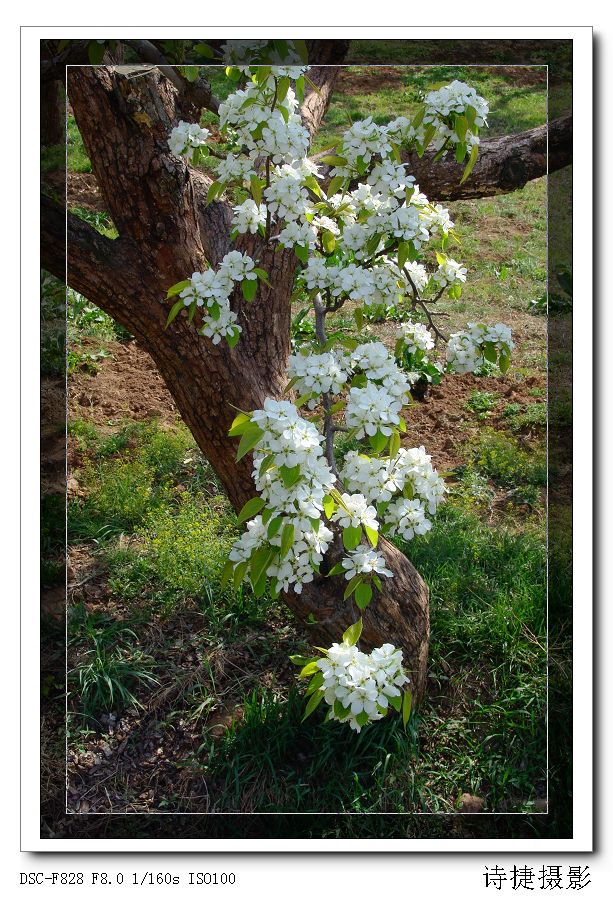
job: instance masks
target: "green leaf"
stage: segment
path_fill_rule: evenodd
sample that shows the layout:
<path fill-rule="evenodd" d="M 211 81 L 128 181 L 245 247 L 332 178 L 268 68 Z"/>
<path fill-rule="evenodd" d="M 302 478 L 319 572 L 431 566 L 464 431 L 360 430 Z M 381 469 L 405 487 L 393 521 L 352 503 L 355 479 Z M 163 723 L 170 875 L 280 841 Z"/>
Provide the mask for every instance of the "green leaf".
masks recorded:
<path fill-rule="evenodd" d="M 467 151 L 467 146 L 465 142 L 460 142 L 456 144 L 455 151 L 455 158 L 457 163 L 462 163 L 466 155 Z"/>
<path fill-rule="evenodd" d="M 299 245 L 294 245 L 293 248 L 294 252 L 300 261 L 305 264 L 308 262 L 309 254 L 309 250 L 307 247 Z"/>
<path fill-rule="evenodd" d="M 243 412 L 240 412 L 234 419 L 228 433 L 229 436 L 237 436 L 241 435 L 248 430 L 251 424 L 251 415 Z"/>
<path fill-rule="evenodd" d="M 364 530 L 372 546 L 375 547 L 377 546 L 379 536 L 378 531 L 368 526 L 365 526 Z"/>
<path fill-rule="evenodd" d="M 420 126 L 424 118 L 425 114 L 425 105 L 421 105 L 417 113 L 414 117 L 411 122 L 412 128 L 416 129 Z"/>
<path fill-rule="evenodd" d="M 266 270 L 256 267 L 254 271 L 260 281 L 264 282 L 267 286 L 272 287 L 270 282 L 268 278 L 268 274 Z"/>
<path fill-rule="evenodd" d="M 165 327 L 167 328 L 173 321 L 177 317 L 181 310 L 185 307 L 183 299 L 179 299 L 172 307 L 169 313 L 166 323 Z"/>
<path fill-rule="evenodd" d="M 283 522 L 283 516 L 275 516 L 269 523 L 267 529 L 267 535 L 269 539 L 272 539 L 278 532 Z"/>
<path fill-rule="evenodd" d="M 308 696 L 320 688 L 323 684 L 324 680 L 322 672 L 318 668 L 318 670 L 313 676 L 305 692 L 305 696 Z"/>
<path fill-rule="evenodd" d="M 346 549 L 353 550 L 357 548 L 362 538 L 362 531 L 360 527 L 352 527 L 350 526 L 343 529 L 343 543 Z"/>
<path fill-rule="evenodd" d="M 398 265 L 401 270 L 404 266 L 406 262 L 409 257 L 409 246 L 407 242 L 400 242 L 398 249 Z"/>
<path fill-rule="evenodd" d="M 478 145 L 474 144 L 472 147 L 468 162 L 461 177 L 460 184 L 463 184 L 469 176 L 472 171 L 478 155 Z"/>
<path fill-rule="evenodd" d="M 362 583 L 362 579 L 361 575 L 356 575 L 349 581 L 345 590 L 343 599 L 345 600 L 349 598 L 355 590 L 358 585 Z"/>
<path fill-rule="evenodd" d="M 285 76 L 279 79 L 277 83 L 276 97 L 278 102 L 280 102 L 284 100 L 288 92 L 290 85 L 290 81 L 289 77 Z"/>
<path fill-rule="evenodd" d="M 322 235 L 322 243 L 324 250 L 328 255 L 334 252 L 336 245 L 336 238 L 333 233 L 327 230 L 323 230 Z"/>
<path fill-rule="evenodd" d="M 170 287 L 167 292 L 167 299 L 173 297 L 178 294 L 191 285 L 191 280 L 187 279 L 179 282 Z"/>
<path fill-rule="evenodd" d="M 238 523 L 240 524 L 251 519 L 260 512 L 265 505 L 265 501 L 259 497 L 253 497 L 243 506 L 238 516 Z"/>
<path fill-rule="evenodd" d="M 236 592 L 243 581 L 247 571 L 248 567 L 248 562 L 241 562 L 234 568 L 233 584 L 234 589 Z"/>
<path fill-rule="evenodd" d="M 285 488 L 289 489 L 297 483 L 301 475 L 300 465 L 297 465 L 291 468 L 283 464 L 279 469 Z"/>
<path fill-rule="evenodd" d="M 389 457 L 393 460 L 395 458 L 399 450 L 401 445 L 401 441 L 399 431 L 394 429 L 390 438 L 389 453 Z"/>
<path fill-rule="evenodd" d="M 226 334 L 226 340 L 230 348 L 234 348 L 240 339 L 240 335 L 239 331 L 235 329 L 231 329 L 231 332 Z"/>
<path fill-rule="evenodd" d="M 335 511 L 337 507 L 335 502 L 330 495 L 325 495 L 323 501 L 325 516 L 329 519 Z"/>
<path fill-rule="evenodd" d="M 511 357 L 508 351 L 501 351 L 499 359 L 499 368 L 503 374 L 507 372 L 510 366 Z"/>
<path fill-rule="evenodd" d="M 466 106 L 464 114 L 467 121 L 468 127 L 472 130 L 475 124 L 477 112 L 475 108 L 471 106 Z"/>
<path fill-rule="evenodd" d="M 383 451 L 386 446 L 389 438 L 379 431 L 377 431 L 373 436 L 369 436 L 369 443 L 371 447 L 375 453 L 379 453 Z"/>
<path fill-rule="evenodd" d="M 402 703 L 402 714 L 403 724 L 406 728 L 411 712 L 412 704 L 412 695 L 411 691 L 407 689 L 404 693 Z"/>
<path fill-rule="evenodd" d="M 281 538 L 281 548 L 280 553 L 282 560 L 286 557 L 294 542 L 295 528 L 292 523 L 286 523 L 283 528 Z"/>
<path fill-rule="evenodd" d="M 221 583 L 221 589 L 224 589 L 227 584 L 232 577 L 234 572 L 235 563 L 227 559 L 222 572 Z"/>
<path fill-rule="evenodd" d="M 361 635 L 363 627 L 362 617 L 357 622 L 351 625 L 344 633 L 342 637 L 342 641 L 352 646 L 357 644 Z"/>
<path fill-rule="evenodd" d="M 272 70 L 272 66 L 258 66 L 254 78 L 255 82 L 260 85 L 266 82 Z"/>
<path fill-rule="evenodd" d="M 391 696 L 387 697 L 390 704 L 396 711 L 396 712 L 400 712 L 402 703 L 402 698 L 399 694 L 398 696 Z"/>
<path fill-rule="evenodd" d="M 314 711 L 324 698 L 324 692 L 318 690 L 311 695 L 305 708 L 305 711 L 302 720 L 303 721 Z"/>
<path fill-rule="evenodd" d="M 211 184 L 208 190 L 207 195 L 206 204 L 208 205 L 223 192 L 224 186 L 222 182 L 216 181 Z"/>
<path fill-rule="evenodd" d="M 312 661 L 314 661 L 314 657 L 307 657 L 297 654 L 293 654 L 289 656 L 290 661 L 294 664 L 301 667 L 307 664 Z"/>
<path fill-rule="evenodd" d="M 350 707 L 344 707 L 340 701 L 337 698 L 334 702 L 334 708 L 333 706 L 334 714 L 340 719 L 346 718 L 349 715 L 351 711 Z"/>
<path fill-rule="evenodd" d="M 294 403 L 296 408 L 300 408 L 304 406 L 312 397 L 313 399 L 314 393 L 310 392 L 300 396 L 296 399 Z"/>
<path fill-rule="evenodd" d="M 238 448 L 236 460 L 238 463 L 246 454 L 252 450 L 264 434 L 262 429 L 254 425 L 252 425 L 249 430 L 244 433 L 242 437 Z"/>
<path fill-rule="evenodd" d="M 304 90 L 305 84 L 304 77 L 300 76 L 296 81 L 295 87 L 296 89 L 296 96 L 299 103 L 301 105 L 304 98 Z"/>
<path fill-rule="evenodd" d="M 381 580 L 377 574 L 373 572 L 372 574 L 372 578 L 373 582 L 379 591 L 383 590 L 382 589 L 382 585 Z"/>
<path fill-rule="evenodd" d="M 379 246 L 381 239 L 381 233 L 376 233 L 368 239 L 365 247 L 367 254 L 371 255 L 375 253 Z"/>
<path fill-rule="evenodd" d="M 344 568 L 341 563 L 337 563 L 331 568 L 326 577 L 330 577 L 338 575 L 344 574 Z"/>
<path fill-rule="evenodd" d="M 185 77 L 188 82 L 192 83 L 196 81 L 198 77 L 198 71 L 199 71 L 197 66 L 186 66 L 182 67 Z"/>
<path fill-rule="evenodd" d="M 497 350 L 495 344 L 491 342 L 486 342 L 482 345 L 483 355 L 485 359 L 491 363 L 496 363 L 497 357 Z"/>
<path fill-rule="evenodd" d="M 262 191 L 264 184 L 256 174 L 252 174 L 250 180 L 250 188 L 253 198 L 258 205 L 261 204 L 262 198 Z"/>
<path fill-rule="evenodd" d="M 251 279 L 243 279 L 241 283 L 241 288 L 243 296 L 246 301 L 251 302 L 254 298 L 256 294 L 257 290 L 257 279 L 249 280 Z"/>
<path fill-rule="evenodd" d="M 195 45 L 193 49 L 195 53 L 208 59 L 213 59 L 215 55 L 213 49 L 207 44 L 203 43 L 199 43 Z"/>
<path fill-rule="evenodd" d="M 468 130 L 468 121 L 465 115 L 461 114 L 456 116 L 455 123 L 455 131 L 460 140 L 463 144 Z"/>
<path fill-rule="evenodd" d="M 419 156 L 423 156 L 423 151 L 427 148 L 430 142 L 436 133 L 436 128 L 431 122 L 426 128 L 424 134 L 423 146 L 422 152 Z"/>
<path fill-rule="evenodd" d="M 344 184 L 345 180 L 343 176 L 338 175 L 332 178 L 327 188 L 327 196 L 331 197 L 337 193 L 341 188 Z"/>
<path fill-rule="evenodd" d="M 341 156 L 337 155 L 326 155 L 320 158 L 320 162 L 321 162 L 330 166 L 343 167 L 347 165 L 347 159 Z"/>
<path fill-rule="evenodd" d="M 359 307 L 354 309 L 354 317 L 358 331 L 361 331 L 363 326 L 364 321 L 364 317 L 363 308 Z"/>
<path fill-rule="evenodd" d="M 300 678 L 304 678 L 314 674 L 319 671 L 319 667 L 317 666 L 316 662 L 310 662 L 303 667 L 298 676 Z"/>
<path fill-rule="evenodd" d="M 360 583 L 355 590 L 355 601 L 359 608 L 363 609 L 367 607 L 372 598 L 372 587 L 367 583 Z"/>
<path fill-rule="evenodd" d="M 252 554 L 250 560 L 250 579 L 254 587 L 261 580 L 262 576 L 266 577 L 266 570 L 277 552 L 266 545 L 256 549 Z"/>
<path fill-rule="evenodd" d="M 303 184 L 311 190 L 317 197 L 322 197 L 322 192 L 319 184 L 317 180 L 314 176 L 310 175 L 303 179 Z"/>

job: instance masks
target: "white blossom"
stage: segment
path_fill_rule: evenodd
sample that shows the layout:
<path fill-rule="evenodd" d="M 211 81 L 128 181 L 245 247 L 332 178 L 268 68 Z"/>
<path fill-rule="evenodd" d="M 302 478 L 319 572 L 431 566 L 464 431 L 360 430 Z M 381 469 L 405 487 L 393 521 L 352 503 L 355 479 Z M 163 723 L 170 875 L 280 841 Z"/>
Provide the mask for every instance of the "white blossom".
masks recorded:
<path fill-rule="evenodd" d="M 402 665 L 403 653 L 391 644 L 387 643 L 367 654 L 359 650 L 357 646 L 345 643 L 334 644 L 327 651 L 327 655 L 316 661 L 323 678 L 322 689 L 325 701 L 330 707 L 330 718 L 342 723 L 347 722 L 352 729 L 359 733 L 366 722 L 378 721 L 387 713 L 391 699 L 401 695 L 400 688 L 411 682 Z"/>
<path fill-rule="evenodd" d="M 387 568 L 384 557 L 375 549 L 362 544 L 354 550 L 350 551 L 342 561 L 343 568 L 345 569 L 345 577 L 348 581 L 358 575 L 365 575 L 374 573 L 388 577 L 392 577 L 393 573 Z"/>
<path fill-rule="evenodd" d="M 177 156 L 184 156 L 191 161 L 195 149 L 205 144 L 210 134 L 209 130 L 200 126 L 195 123 L 190 124 L 181 120 L 178 125 L 172 129 L 168 142 L 171 152 Z"/>

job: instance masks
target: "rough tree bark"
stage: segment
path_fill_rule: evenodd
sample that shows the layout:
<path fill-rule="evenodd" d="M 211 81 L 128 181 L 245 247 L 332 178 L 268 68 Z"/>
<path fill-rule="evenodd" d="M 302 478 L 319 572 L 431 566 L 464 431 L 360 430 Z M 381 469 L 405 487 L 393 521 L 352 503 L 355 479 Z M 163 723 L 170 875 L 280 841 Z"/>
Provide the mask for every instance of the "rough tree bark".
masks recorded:
<path fill-rule="evenodd" d="M 176 88 L 158 70 L 127 79 L 116 68 L 81 68 L 69 70 L 68 95 L 106 205 L 120 236 L 110 241 L 71 214 L 67 219 L 68 283 L 131 331 L 157 364 L 184 420 L 222 482 L 232 504 L 237 510 L 254 494 L 250 456 L 235 463 L 236 442 L 226 435 L 236 409 L 249 410 L 261 407 L 266 397 L 282 395 L 290 340 L 290 298 L 295 272 L 294 252 L 264 245 L 259 236 L 241 237 L 234 245 L 252 256 L 268 271 L 272 289 L 260 284 L 255 301 L 248 305 L 237 292 L 231 302 L 244 332 L 234 350 L 199 336 L 181 315 L 168 330 L 164 329 L 169 306 L 164 303 L 167 288 L 209 262 L 215 266 L 230 248 L 230 207 L 224 200 L 205 205 L 209 179 L 168 153 L 167 135 L 180 116 Z M 387 640 L 402 648 L 412 675 L 415 698 L 421 698 L 425 685 L 429 630 L 428 587 L 406 557 L 384 540 L 381 548 L 395 577 L 384 581 L 382 590 L 364 612 L 363 642 L 371 647 Z M 314 616 L 313 639 L 335 641 L 359 613 L 343 601 L 343 579 L 316 579 L 301 595 L 287 594 L 286 601 L 308 629 L 306 618 Z M 64 209 L 44 198 L 42 224 L 42 264 L 59 277 L 64 278 Z M 306 96 L 305 122 L 314 133 L 325 111 L 336 74 L 335 67 L 320 66 L 312 74 L 320 90 Z"/>

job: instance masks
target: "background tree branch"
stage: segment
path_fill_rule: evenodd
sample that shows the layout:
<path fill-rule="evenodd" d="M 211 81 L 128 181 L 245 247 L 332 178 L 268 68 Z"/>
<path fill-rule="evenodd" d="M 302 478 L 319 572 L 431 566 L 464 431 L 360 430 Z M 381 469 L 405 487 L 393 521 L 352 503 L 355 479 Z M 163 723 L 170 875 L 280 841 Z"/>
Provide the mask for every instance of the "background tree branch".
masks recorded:
<path fill-rule="evenodd" d="M 572 161 L 572 114 L 545 125 L 517 134 L 482 141 L 479 148 L 479 156 L 472 172 L 466 182 L 460 185 L 464 164 L 458 164 L 451 153 L 441 160 L 433 163 L 434 151 L 427 151 L 421 159 L 415 153 L 406 158 L 410 171 L 416 178 L 421 190 L 433 200 L 449 200 L 467 199 L 508 193 L 524 186 L 527 182 L 569 165 Z"/>

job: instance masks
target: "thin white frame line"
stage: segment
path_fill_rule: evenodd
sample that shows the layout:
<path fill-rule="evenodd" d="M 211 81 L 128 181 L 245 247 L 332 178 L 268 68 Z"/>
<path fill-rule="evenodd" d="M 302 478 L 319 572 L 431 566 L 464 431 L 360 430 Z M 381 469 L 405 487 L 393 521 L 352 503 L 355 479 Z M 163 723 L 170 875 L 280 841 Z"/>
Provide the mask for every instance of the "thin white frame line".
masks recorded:
<path fill-rule="evenodd" d="M 545 69 L 546 135 L 546 197 L 545 202 L 546 224 L 546 254 L 547 324 L 545 340 L 546 356 L 546 400 L 547 408 L 546 431 L 546 454 L 547 476 L 545 514 L 546 536 L 546 561 L 545 565 L 546 585 L 546 708 L 545 717 L 546 739 L 546 789 L 547 809 L 542 811 L 489 811 L 467 814 L 457 810 L 433 812 L 429 811 L 406 811 L 394 813 L 387 811 L 372 811 L 365 813 L 339 811 L 218 811 L 214 812 L 186 811 L 133 811 L 98 811 L 87 813 L 77 813 L 68 809 L 68 599 L 66 578 L 65 669 L 65 776 L 65 815 L 84 818 L 105 816 L 130 817 L 184 816 L 203 817 L 230 816 L 326 816 L 357 817 L 386 816 L 397 818 L 432 816 L 440 818 L 452 816 L 467 816 L 543 817 L 549 815 L 549 541 L 548 525 L 549 461 L 549 357 L 548 336 L 549 318 L 548 314 L 549 284 L 549 118 L 549 64 L 483 64 L 461 63 L 447 64 L 352 63 L 348 64 L 330 64 L 335 68 L 381 68 L 382 66 L 407 69 L 440 68 L 444 66 L 451 68 L 509 68 L 522 69 L 526 68 Z M 68 262 L 68 91 L 66 87 L 65 206 L 66 288 L 66 320 L 67 324 Z M 66 86 L 68 85 L 68 70 L 72 68 L 103 68 L 106 64 L 66 64 Z M 66 367 L 66 475 L 67 479 L 68 374 Z M 127 65 L 148 70 L 159 68 L 157 64 L 116 64 L 108 67 Z M 222 62 L 199 66 L 204 69 L 223 68 Z M 66 552 L 68 549 L 68 521 L 66 504 Z M 68 353 L 68 336 L 66 327 L 66 356 Z M 169 64 L 178 69 L 180 64 Z"/>

